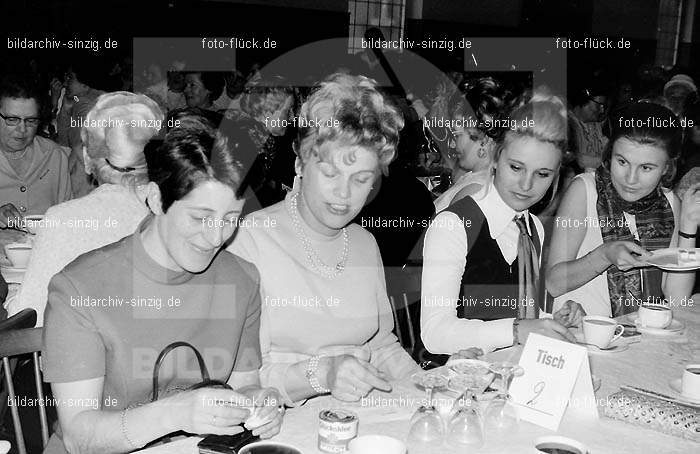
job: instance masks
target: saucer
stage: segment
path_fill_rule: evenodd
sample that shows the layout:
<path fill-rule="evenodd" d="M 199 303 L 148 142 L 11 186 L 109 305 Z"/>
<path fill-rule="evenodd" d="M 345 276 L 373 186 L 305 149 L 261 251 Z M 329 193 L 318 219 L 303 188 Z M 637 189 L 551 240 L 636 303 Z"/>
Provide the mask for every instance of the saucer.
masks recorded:
<path fill-rule="evenodd" d="M 688 402 L 694 406 L 700 405 L 700 399 L 693 398 L 683 395 L 681 391 L 682 389 L 682 380 L 679 378 L 670 381 L 669 384 L 670 388 L 678 395 L 678 399 L 682 401 Z"/>
<path fill-rule="evenodd" d="M 637 343 L 636 341 L 632 341 L 632 342 L 619 338 L 609 344 L 608 347 L 615 347 L 609 350 L 605 350 L 601 349 L 596 346 L 592 345 L 585 345 L 585 340 L 584 336 L 582 332 L 575 334 L 575 337 L 578 345 L 587 349 L 589 353 L 598 354 L 613 354 L 625 351 L 629 348 L 629 345 L 633 343 Z M 583 344 L 578 342 L 583 342 Z"/>
<path fill-rule="evenodd" d="M 4 265 L 0 265 L 0 272 L 7 283 L 21 284 L 25 273 L 28 268 L 20 268 L 9 266 Z"/>
<path fill-rule="evenodd" d="M 625 351 L 629 349 L 629 343 L 624 342 L 620 342 L 619 339 L 611 343 L 607 346 L 613 348 L 607 349 L 602 349 L 596 346 L 592 345 L 581 345 L 586 347 L 589 353 L 598 354 L 614 354 L 619 353 Z"/>
<path fill-rule="evenodd" d="M 681 333 L 685 326 L 680 320 L 673 319 L 671 323 L 668 327 L 664 328 L 655 328 L 643 326 L 637 316 L 633 317 L 635 318 L 629 317 L 634 324 L 639 332 L 643 334 L 657 335 L 660 336 L 677 335 Z"/>
<path fill-rule="evenodd" d="M 700 248 L 665 248 L 652 251 L 652 255 L 646 262 L 663 270 L 672 271 L 686 271 L 700 269 Z"/>

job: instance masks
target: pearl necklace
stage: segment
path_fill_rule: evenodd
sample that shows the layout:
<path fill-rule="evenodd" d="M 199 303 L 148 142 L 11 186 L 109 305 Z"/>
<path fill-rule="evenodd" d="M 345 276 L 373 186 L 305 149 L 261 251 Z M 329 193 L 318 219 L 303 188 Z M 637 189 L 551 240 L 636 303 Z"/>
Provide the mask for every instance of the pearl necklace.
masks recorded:
<path fill-rule="evenodd" d="M 349 251 L 349 236 L 345 227 L 342 229 L 343 241 L 343 250 L 339 261 L 334 267 L 325 264 L 318 255 L 314 249 L 309 238 L 304 232 L 299 215 L 297 200 L 299 193 L 298 191 L 290 197 L 289 211 L 295 232 L 299 236 L 306 255 L 307 261 L 313 271 L 318 274 L 329 279 L 337 278 L 345 269 Z"/>

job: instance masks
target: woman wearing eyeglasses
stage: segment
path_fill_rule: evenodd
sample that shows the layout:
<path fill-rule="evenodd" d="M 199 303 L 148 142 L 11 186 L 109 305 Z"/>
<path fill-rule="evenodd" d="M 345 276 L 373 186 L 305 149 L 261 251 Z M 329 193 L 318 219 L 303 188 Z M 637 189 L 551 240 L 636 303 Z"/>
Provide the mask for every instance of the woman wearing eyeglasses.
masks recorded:
<path fill-rule="evenodd" d="M 606 91 L 601 87 L 588 87 L 575 92 L 570 98 L 572 108 L 569 112 L 569 146 L 575 154 L 578 165 L 585 171 L 593 172 L 602 163 L 602 156 L 608 140 L 603 133 L 602 122 L 605 118 L 607 102 Z"/>
<path fill-rule="evenodd" d="M 69 150 L 50 140 L 37 136 L 37 131 L 40 123 L 39 112 L 39 94 L 34 88 L 19 78 L 5 77 L 0 84 L 0 227 L 21 227 L 21 217 L 31 214 L 43 214 L 49 207 L 70 199 L 72 194 L 68 165 Z"/>

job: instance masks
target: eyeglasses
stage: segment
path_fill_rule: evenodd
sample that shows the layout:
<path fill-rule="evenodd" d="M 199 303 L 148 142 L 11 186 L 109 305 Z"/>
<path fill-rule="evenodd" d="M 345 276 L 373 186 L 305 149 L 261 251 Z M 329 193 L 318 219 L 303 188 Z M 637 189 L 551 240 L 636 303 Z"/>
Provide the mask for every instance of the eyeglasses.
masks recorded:
<path fill-rule="evenodd" d="M 600 108 L 604 110 L 608 109 L 607 108 L 607 105 L 604 103 L 599 102 L 591 98 L 592 99 L 588 99 L 595 104 Z"/>
<path fill-rule="evenodd" d="M 12 127 L 17 126 L 21 123 L 24 122 L 25 125 L 30 128 L 35 128 L 39 126 L 41 119 L 36 117 L 29 117 L 25 118 L 13 116 L 6 116 L 0 113 L 0 117 L 4 120 L 7 125 Z"/>

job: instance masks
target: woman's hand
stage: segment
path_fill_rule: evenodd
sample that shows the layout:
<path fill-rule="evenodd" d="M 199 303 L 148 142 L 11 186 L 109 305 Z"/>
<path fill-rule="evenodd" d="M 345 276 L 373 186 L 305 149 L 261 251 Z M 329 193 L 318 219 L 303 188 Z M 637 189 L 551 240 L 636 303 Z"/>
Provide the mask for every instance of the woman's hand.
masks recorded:
<path fill-rule="evenodd" d="M 697 183 L 690 186 L 685 192 L 681 203 L 680 230 L 686 233 L 695 233 L 700 222 L 700 183 Z"/>
<path fill-rule="evenodd" d="M 357 358 L 351 355 L 340 355 L 338 356 L 321 358 L 319 366 L 319 377 L 326 377 L 325 387 L 331 390 L 331 394 L 336 398 L 343 401 L 357 401 L 369 394 L 374 389 L 390 392 L 393 387 L 386 381 L 387 377 L 368 362 Z"/>
<path fill-rule="evenodd" d="M 273 437 L 279 433 L 285 412 L 281 397 L 276 388 L 253 388 L 242 393 L 246 396 L 246 407 L 251 408 L 251 416 L 246 420 L 244 425 L 247 429 L 252 431 L 254 435 L 259 436 L 264 439 Z"/>
<path fill-rule="evenodd" d="M 616 241 L 602 244 L 602 252 L 606 260 L 611 264 L 615 266 L 622 271 L 626 271 L 633 268 L 644 267 L 649 265 L 644 261 L 652 255 L 643 248 L 635 243 L 630 241 Z"/>
<path fill-rule="evenodd" d="M 17 208 L 11 203 L 7 203 L 7 204 L 0 206 L 0 228 L 19 228 L 22 220 L 22 216 Z"/>
<path fill-rule="evenodd" d="M 524 319 L 518 321 L 518 343 L 523 344 L 525 343 L 529 334 L 533 332 L 560 340 L 576 343 L 576 339 L 574 336 L 564 325 L 553 319 Z"/>
<path fill-rule="evenodd" d="M 216 388 L 202 388 L 196 390 L 188 391 L 163 399 L 162 403 L 166 404 L 170 407 L 166 414 L 170 417 L 169 425 L 174 431 L 181 430 L 195 434 L 236 435 L 244 430 L 240 425 L 250 417 L 250 411 L 243 406 L 247 397 L 232 390 Z"/>
<path fill-rule="evenodd" d="M 63 88 L 63 84 L 58 78 L 54 77 L 50 84 L 50 92 L 52 107 L 52 109 L 56 109 L 58 107 L 58 103 L 60 98 L 61 92 Z"/>
<path fill-rule="evenodd" d="M 568 328 L 580 325 L 586 313 L 580 304 L 572 300 L 567 300 L 560 309 L 553 314 L 553 319 Z"/>
<path fill-rule="evenodd" d="M 475 347 L 471 347 L 473 348 L 464 349 L 452 355 L 448 360 L 449 361 L 457 359 L 477 359 L 484 354 L 482 349 Z"/>

